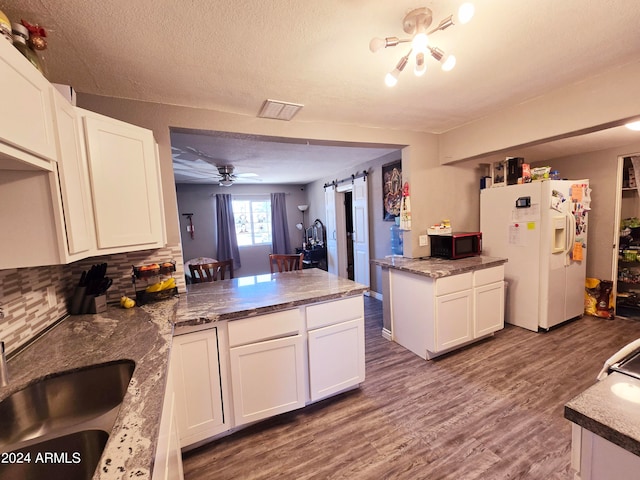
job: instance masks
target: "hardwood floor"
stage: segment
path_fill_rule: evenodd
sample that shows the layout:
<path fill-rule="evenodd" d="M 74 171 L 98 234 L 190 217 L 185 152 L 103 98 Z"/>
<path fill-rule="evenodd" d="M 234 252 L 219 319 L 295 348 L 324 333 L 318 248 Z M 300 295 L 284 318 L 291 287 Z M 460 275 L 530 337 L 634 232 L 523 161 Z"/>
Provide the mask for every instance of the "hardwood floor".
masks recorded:
<path fill-rule="evenodd" d="M 424 361 L 398 345 L 381 338 L 382 317 L 381 302 L 365 297 L 366 319 L 366 355 L 367 377 L 361 388 L 290 413 L 284 414 L 184 454 L 185 479 L 261 479 L 483 479 L 515 479 L 568 480 L 572 478 L 570 471 L 570 424 L 563 416 L 563 404 L 592 384 L 603 362 L 620 347 L 640 336 L 640 322 L 622 318 L 607 320 L 585 317 L 545 333 L 535 333 L 510 325 L 490 339 L 432 361 Z"/>

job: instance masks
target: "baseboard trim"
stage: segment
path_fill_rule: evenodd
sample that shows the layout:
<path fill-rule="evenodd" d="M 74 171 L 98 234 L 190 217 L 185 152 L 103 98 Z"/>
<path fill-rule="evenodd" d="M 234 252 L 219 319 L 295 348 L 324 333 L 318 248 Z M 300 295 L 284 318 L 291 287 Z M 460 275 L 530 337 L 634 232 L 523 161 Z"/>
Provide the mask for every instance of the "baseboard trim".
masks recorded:
<path fill-rule="evenodd" d="M 381 301 L 383 300 L 383 298 L 382 294 L 371 290 L 369 290 L 369 296 Z"/>
<path fill-rule="evenodd" d="M 392 339 L 392 336 L 391 331 L 388 330 L 384 328 L 382 330 L 382 337 L 389 341 L 393 340 Z"/>

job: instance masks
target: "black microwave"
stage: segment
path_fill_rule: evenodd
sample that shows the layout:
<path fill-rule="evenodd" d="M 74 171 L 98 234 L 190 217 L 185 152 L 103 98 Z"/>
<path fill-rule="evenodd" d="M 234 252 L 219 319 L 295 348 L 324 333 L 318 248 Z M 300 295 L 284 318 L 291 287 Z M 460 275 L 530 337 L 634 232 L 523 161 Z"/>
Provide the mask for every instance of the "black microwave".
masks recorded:
<path fill-rule="evenodd" d="M 449 259 L 457 259 L 480 255 L 482 251 L 482 232 L 453 232 L 452 234 L 444 235 L 429 235 L 431 247 L 431 257 L 435 257 Z"/>

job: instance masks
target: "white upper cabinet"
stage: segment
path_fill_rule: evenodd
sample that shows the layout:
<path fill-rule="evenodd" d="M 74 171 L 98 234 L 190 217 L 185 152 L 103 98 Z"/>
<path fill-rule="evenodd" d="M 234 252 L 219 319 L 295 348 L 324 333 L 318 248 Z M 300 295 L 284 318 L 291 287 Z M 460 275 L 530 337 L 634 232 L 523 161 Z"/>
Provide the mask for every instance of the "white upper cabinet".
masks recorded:
<path fill-rule="evenodd" d="M 0 160 L 0 221 L 4 227 L 2 247 L 0 251 L 0 269 L 62 264 L 93 256 L 163 247 L 165 242 L 163 203 L 157 147 L 151 131 L 74 107 L 11 45 L 2 41 L 0 47 Z"/>
<path fill-rule="evenodd" d="M 53 170 L 52 161 L 57 161 L 56 136 L 54 126 L 54 118 L 52 96 L 52 86 L 42 74 L 8 42 L 2 41 L 0 45 L 0 103 L 2 110 L 0 117 L 0 169 L 23 170 Z"/>
<path fill-rule="evenodd" d="M 56 197 L 60 199 L 62 204 L 58 206 L 58 211 L 62 211 L 64 215 L 60 222 L 64 224 L 65 229 L 66 245 L 63 239 L 62 252 L 69 261 L 73 261 L 75 255 L 89 255 L 95 244 L 94 225 L 87 164 L 82 142 L 82 128 L 77 110 L 57 91 L 53 91 L 56 114 L 56 122 L 58 141 L 59 162 L 58 175 L 59 184 L 52 187 L 60 189 Z"/>
<path fill-rule="evenodd" d="M 153 133 L 149 130 L 84 110 L 80 110 L 84 123 L 85 137 L 96 229 L 97 247 L 99 251 L 125 247 L 129 250 L 155 248 L 163 246 L 163 233 L 162 200 L 159 184 L 159 167 Z"/>

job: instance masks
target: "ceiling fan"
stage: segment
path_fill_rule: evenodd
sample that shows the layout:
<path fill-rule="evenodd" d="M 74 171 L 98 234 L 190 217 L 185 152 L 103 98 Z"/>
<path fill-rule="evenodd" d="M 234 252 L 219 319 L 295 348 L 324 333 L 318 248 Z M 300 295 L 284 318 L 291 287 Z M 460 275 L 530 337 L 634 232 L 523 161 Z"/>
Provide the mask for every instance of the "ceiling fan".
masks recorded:
<path fill-rule="evenodd" d="M 210 166 L 217 169 L 218 186 L 231 186 L 235 181 L 239 180 L 253 182 L 260 182 L 256 173 L 234 173 L 235 167 L 230 164 L 218 164 L 226 161 L 217 159 L 210 155 L 195 148 L 188 146 L 181 148 L 172 146 L 174 161 L 176 160 L 181 163 L 183 167 L 187 167 L 190 163 L 195 171 L 199 168 L 194 163 L 198 161 L 205 162 Z M 203 175 L 211 175 L 211 171 L 205 172 L 201 170 L 199 173 L 193 172 L 194 174 Z"/>
<path fill-rule="evenodd" d="M 230 186 L 239 178 L 246 179 L 250 179 L 250 181 L 262 181 L 256 178 L 252 178 L 258 175 L 254 173 L 246 173 L 234 174 L 234 165 L 223 165 L 217 167 L 219 175 L 219 186 Z"/>

